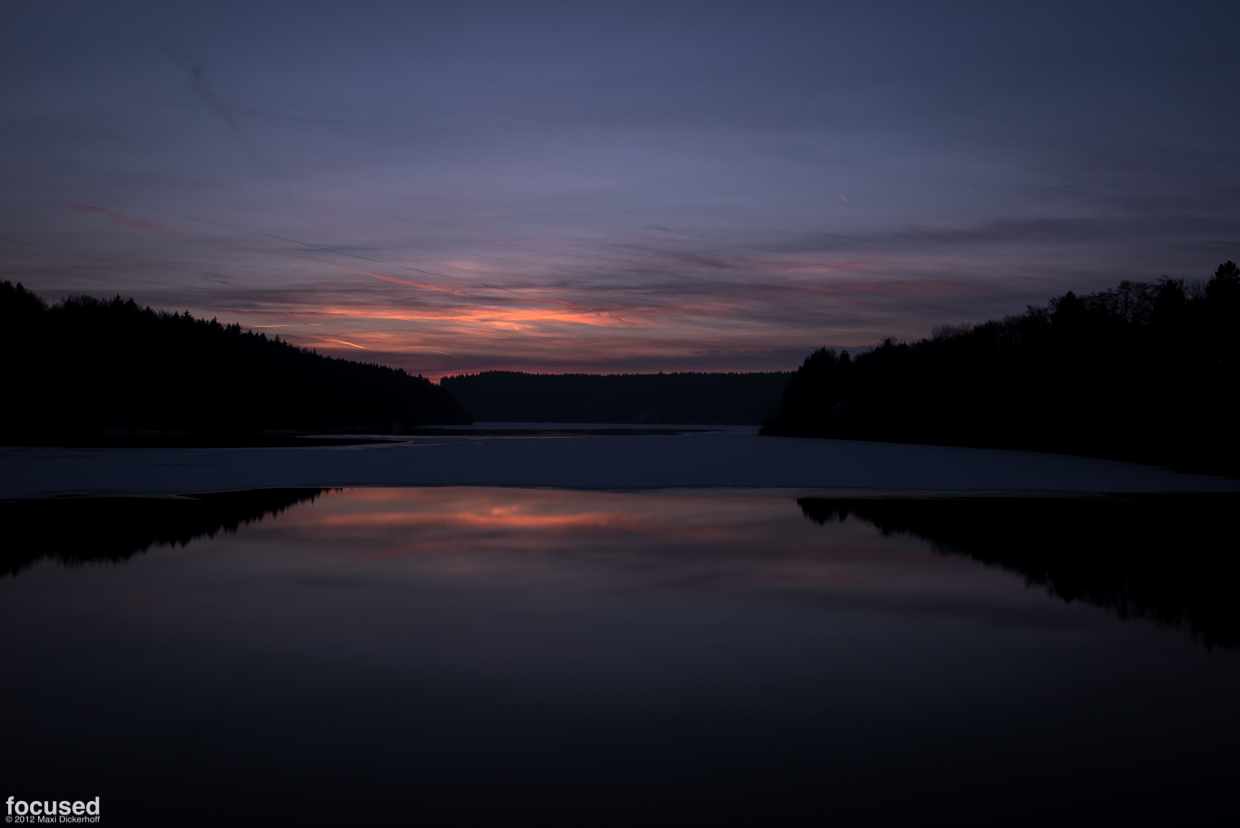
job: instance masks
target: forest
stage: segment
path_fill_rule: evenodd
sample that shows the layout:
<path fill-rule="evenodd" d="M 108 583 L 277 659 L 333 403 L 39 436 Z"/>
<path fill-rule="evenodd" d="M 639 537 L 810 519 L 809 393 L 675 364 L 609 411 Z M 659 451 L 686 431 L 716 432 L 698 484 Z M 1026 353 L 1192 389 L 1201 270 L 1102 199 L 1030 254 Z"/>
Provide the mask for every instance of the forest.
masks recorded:
<path fill-rule="evenodd" d="M 401 433 L 426 424 L 465 424 L 472 420 L 451 391 L 399 369 L 328 357 L 241 327 L 138 306 L 133 300 L 71 297 L 50 305 L 22 285 L 0 281 L 0 347 L 5 355 L 3 382 L 6 404 L 0 412 L 0 438 L 9 443 L 80 442 L 109 431 L 252 432 L 270 430 Z"/>
<path fill-rule="evenodd" d="M 904 344 L 888 339 L 872 351 L 854 357 L 823 348 L 810 354 L 789 382 L 776 414 L 763 425 L 762 434 L 1027 449 L 1123 459 L 1216 473 L 1240 473 L 1240 268 L 1228 260 L 1209 279 L 1190 282 L 1165 277 L 1154 283 L 1125 281 L 1115 288 L 1081 296 L 1070 292 L 1015 315 L 977 325 L 943 326 L 924 339 Z"/>
<path fill-rule="evenodd" d="M 789 380 L 791 372 L 614 374 L 535 374 L 505 371 L 492 371 L 476 374 L 443 377 L 440 386 L 451 390 L 480 422 L 513 422 L 758 425 L 772 415 Z"/>

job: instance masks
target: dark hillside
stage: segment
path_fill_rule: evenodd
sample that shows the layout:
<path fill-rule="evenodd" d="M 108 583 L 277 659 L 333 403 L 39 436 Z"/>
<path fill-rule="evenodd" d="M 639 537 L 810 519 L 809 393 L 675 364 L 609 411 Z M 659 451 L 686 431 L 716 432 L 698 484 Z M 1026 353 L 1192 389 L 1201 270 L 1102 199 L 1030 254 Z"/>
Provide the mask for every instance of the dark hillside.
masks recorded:
<path fill-rule="evenodd" d="M 327 357 L 232 325 L 138 307 L 132 300 L 73 297 L 50 306 L 21 286 L 0 281 L 0 340 L 5 366 L 2 383 L 6 402 L 0 415 L 0 436 L 9 441 L 70 439 L 106 430 L 170 430 L 229 432 L 268 430 L 355 430 L 390 433 L 428 424 L 462 424 L 471 420 L 451 392 L 401 370 Z"/>
<path fill-rule="evenodd" d="M 680 373 L 596 375 L 592 374 L 532 374 L 517 372 L 493 371 L 478 374 L 444 377 L 440 386 L 452 390 L 478 421 L 496 422 L 625 423 L 759 425 L 774 412 L 791 373 Z"/>
<path fill-rule="evenodd" d="M 810 355 L 792 378 L 777 414 L 764 425 L 763 434 L 1033 449 L 1150 462 L 1214 472 L 1240 473 L 1240 268 L 1228 261 L 1203 285 L 1165 278 L 1157 283 L 1123 282 L 1118 288 L 1078 297 L 1071 292 L 1021 314 L 972 326 L 937 328 L 934 337 L 907 344 L 888 341 L 855 359 L 824 348 Z"/>

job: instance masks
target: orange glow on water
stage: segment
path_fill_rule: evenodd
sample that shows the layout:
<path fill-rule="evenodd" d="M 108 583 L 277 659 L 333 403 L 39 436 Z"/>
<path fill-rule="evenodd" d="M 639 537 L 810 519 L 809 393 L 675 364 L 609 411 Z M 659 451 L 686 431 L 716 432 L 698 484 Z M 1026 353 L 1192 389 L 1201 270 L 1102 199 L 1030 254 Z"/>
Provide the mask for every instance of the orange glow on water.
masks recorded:
<path fill-rule="evenodd" d="M 277 533 L 299 548 L 298 537 L 337 544 L 349 554 L 335 565 L 343 567 L 382 565 L 429 567 L 457 577 L 507 570 L 517 561 L 569 558 L 576 561 L 629 561 L 620 568 L 648 585 L 673 586 L 706 581 L 721 584 L 780 585 L 796 589 L 889 584 L 891 563 L 919 563 L 910 576 L 920 592 L 935 589 L 934 574 L 956 565 L 948 559 L 926 555 L 923 543 L 914 539 L 885 537 L 858 520 L 835 525 L 828 531 L 805 520 L 792 499 L 460 487 L 351 489 L 335 492 L 284 513 L 264 530 Z M 661 559 L 674 564 L 670 569 L 658 564 Z"/>
<path fill-rule="evenodd" d="M 318 525 L 341 527 L 380 526 L 411 529 L 462 528 L 490 531 L 525 530 L 536 535 L 548 532 L 607 531 L 651 531 L 654 524 L 670 534 L 712 534 L 719 532 L 711 522 L 692 521 L 676 527 L 682 504 L 666 498 L 628 495 L 618 498 L 614 495 L 583 492 L 458 488 L 417 490 L 376 488 L 346 490 L 347 499 L 328 499 L 313 519 Z"/>

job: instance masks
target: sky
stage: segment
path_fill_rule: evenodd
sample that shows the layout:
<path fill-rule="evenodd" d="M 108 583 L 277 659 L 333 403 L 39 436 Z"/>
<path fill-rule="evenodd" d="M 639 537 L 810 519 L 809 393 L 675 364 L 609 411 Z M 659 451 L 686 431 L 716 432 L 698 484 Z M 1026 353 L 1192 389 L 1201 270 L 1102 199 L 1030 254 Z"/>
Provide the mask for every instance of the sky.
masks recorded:
<path fill-rule="evenodd" d="M 1062 292 L 1100 290 L 1126 279 L 1207 278 L 1224 259 L 1240 259 L 1240 5 L 1222 3 L 635 3 L 40 2 L 7 8 L 0 34 L 0 275 L 54 300 L 70 294 L 132 297 L 141 304 L 237 323 L 328 354 L 396 366 L 428 376 L 496 369 L 559 372 L 793 370 L 810 350 L 925 337 L 934 328 L 1017 313 Z"/>

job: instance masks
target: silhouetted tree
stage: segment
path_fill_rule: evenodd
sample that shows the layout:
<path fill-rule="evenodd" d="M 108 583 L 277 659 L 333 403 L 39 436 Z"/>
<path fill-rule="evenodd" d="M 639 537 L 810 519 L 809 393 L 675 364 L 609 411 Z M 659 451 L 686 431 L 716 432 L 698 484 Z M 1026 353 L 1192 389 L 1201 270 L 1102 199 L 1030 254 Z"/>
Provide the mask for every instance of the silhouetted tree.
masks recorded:
<path fill-rule="evenodd" d="M 1207 297 L 1210 301 L 1225 304 L 1240 301 L 1240 266 L 1229 260 L 1219 266 L 1209 282 L 1207 288 Z"/>
<path fill-rule="evenodd" d="M 775 416 L 764 424 L 763 434 L 831 437 L 1035 449 L 1138 460 L 1216 471 L 1240 471 L 1240 445 L 1235 427 L 1240 409 L 1240 268 L 1226 261 L 1204 286 L 1164 277 L 1156 283 L 1122 282 L 1117 288 L 1083 296 L 1069 292 L 1022 314 L 973 326 L 938 327 L 931 338 L 905 344 L 887 340 L 847 365 L 823 349 L 812 353 L 791 380 Z"/>
<path fill-rule="evenodd" d="M 400 432 L 426 423 L 469 423 L 469 416 L 450 391 L 399 369 L 326 357 L 233 325 L 139 307 L 133 300 L 71 297 L 50 306 L 19 284 L 0 282 L 0 342 L 6 361 L 4 381 L 7 403 L 0 412 L 0 434 L 7 440 L 56 439 L 113 430 L 249 431 L 267 429 Z"/>

